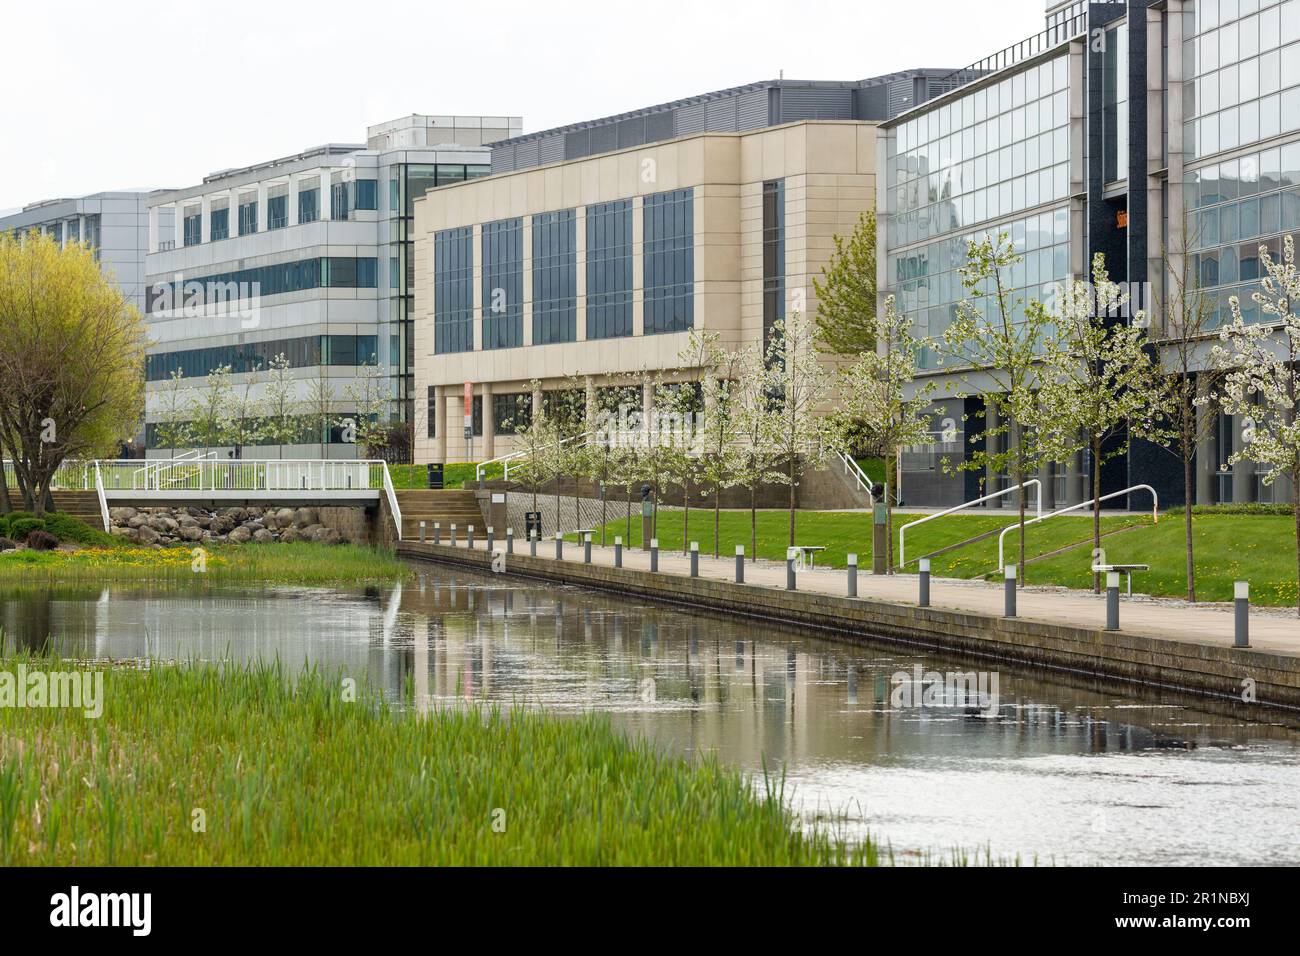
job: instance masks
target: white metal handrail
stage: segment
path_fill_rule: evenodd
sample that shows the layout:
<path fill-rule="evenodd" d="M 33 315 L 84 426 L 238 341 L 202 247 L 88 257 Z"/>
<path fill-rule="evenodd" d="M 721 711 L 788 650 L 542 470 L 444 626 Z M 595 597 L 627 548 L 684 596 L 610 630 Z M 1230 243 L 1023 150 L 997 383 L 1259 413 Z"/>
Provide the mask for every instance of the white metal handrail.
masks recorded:
<path fill-rule="evenodd" d="M 1138 490 L 1147 490 L 1153 495 L 1153 523 L 1158 523 L 1158 494 L 1152 486 L 1145 484 L 1138 484 L 1122 490 L 1104 495 L 1095 500 L 1096 504 Z M 1077 504 L 1042 515 L 1025 522 L 1025 526 L 1085 508 L 1091 508 L 1094 504 L 1094 499 L 1089 499 Z M 1004 546 L 1005 535 L 1014 528 L 1018 527 L 1018 523 L 1003 530 L 999 537 L 998 550 L 998 569 L 1003 568 Z"/>
<path fill-rule="evenodd" d="M 477 464 L 476 468 L 475 481 L 482 480 L 487 467 L 494 464 L 503 464 L 503 478 L 509 480 L 510 462 L 529 455 L 529 451 L 519 451 L 506 455 L 497 457 Z M 542 451 L 562 446 L 580 438 L 587 438 L 591 437 L 585 434 L 571 436 L 550 444 L 543 446 Z"/>
<path fill-rule="evenodd" d="M 111 521 L 110 514 L 107 503 L 106 495 L 98 460 L 94 461 L 95 488 L 100 506 L 101 516 L 105 532 L 111 531 Z"/>
<path fill-rule="evenodd" d="M 1032 485 L 1035 486 L 1036 515 L 1042 517 L 1042 492 L 1040 479 L 1029 479 L 1023 483 L 995 492 L 905 524 L 899 530 L 899 567 L 905 566 L 905 533 L 908 528 L 950 515 Z M 1009 527 L 1018 527 L 1018 521 Z"/>
<path fill-rule="evenodd" d="M 383 478 L 383 489 L 387 498 L 395 523 L 397 540 L 402 541 L 402 519 L 400 507 L 398 503 L 387 462 L 383 460 L 382 464 Z"/>
<path fill-rule="evenodd" d="M 853 457 L 846 452 L 838 448 L 831 448 L 832 452 L 841 462 L 844 472 L 855 479 L 858 490 L 866 492 L 872 507 L 877 503 L 872 490 L 872 482 Z"/>

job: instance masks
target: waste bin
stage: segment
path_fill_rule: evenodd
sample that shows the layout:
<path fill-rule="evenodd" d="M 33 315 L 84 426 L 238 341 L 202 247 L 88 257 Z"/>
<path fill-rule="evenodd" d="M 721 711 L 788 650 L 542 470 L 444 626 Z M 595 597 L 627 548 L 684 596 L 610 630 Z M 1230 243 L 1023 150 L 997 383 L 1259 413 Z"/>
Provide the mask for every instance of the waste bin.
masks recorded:
<path fill-rule="evenodd" d="M 542 512 L 525 512 L 525 530 L 526 540 L 531 540 L 535 530 L 537 539 L 540 540 L 542 535 Z"/>
<path fill-rule="evenodd" d="M 444 467 L 443 463 L 431 462 L 427 464 L 427 480 L 429 489 L 444 489 Z"/>

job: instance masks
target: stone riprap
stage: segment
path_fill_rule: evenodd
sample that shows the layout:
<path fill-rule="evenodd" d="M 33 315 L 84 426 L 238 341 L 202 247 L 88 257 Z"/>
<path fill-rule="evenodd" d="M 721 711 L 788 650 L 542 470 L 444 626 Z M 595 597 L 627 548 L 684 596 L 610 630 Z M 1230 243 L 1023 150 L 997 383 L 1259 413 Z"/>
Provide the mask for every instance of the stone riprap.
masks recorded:
<path fill-rule="evenodd" d="M 355 537 L 355 521 L 334 522 L 320 512 L 327 510 L 355 510 L 347 509 L 230 507 L 211 509 L 196 507 L 164 507 L 142 508 L 121 507 L 110 509 L 111 532 L 144 546 L 173 544 L 226 542 L 233 543 L 259 543 L 309 541 L 333 544 L 365 539 Z"/>

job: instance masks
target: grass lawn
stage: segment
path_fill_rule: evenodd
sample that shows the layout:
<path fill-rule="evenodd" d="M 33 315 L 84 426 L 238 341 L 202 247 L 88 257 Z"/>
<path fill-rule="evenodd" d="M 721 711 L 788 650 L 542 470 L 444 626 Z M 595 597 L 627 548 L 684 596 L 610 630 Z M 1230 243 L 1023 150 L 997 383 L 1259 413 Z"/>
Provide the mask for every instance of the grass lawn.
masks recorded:
<path fill-rule="evenodd" d="M 307 670 L 292 681 L 275 665 L 248 668 L 166 667 L 109 670 L 103 677 L 103 716 L 88 720 L 79 709 L 0 707 L 0 865 L 274 865 L 475 864 L 502 865 L 814 865 L 877 862 L 874 845 L 848 846 L 823 831 L 801 834 L 776 784 L 762 797 L 737 770 L 665 756 L 647 743 L 630 740 L 597 715 L 561 720 L 531 712 L 447 711 L 420 718 L 409 710 L 395 711 L 359 690 L 356 703 L 345 702 L 340 678 Z M 65 670 L 70 666 L 53 660 L 4 658 L 0 671 Z"/>
<path fill-rule="evenodd" d="M 1296 604 L 1295 531 L 1290 516 L 1196 514 L 1193 521 L 1198 573 L 1198 599 L 1214 601 L 1231 600 L 1234 579 L 1251 580 L 1253 601 L 1286 607 Z M 1166 514 L 1154 528 L 1149 513 L 1103 517 L 1102 532 L 1130 529 L 1101 539 L 1109 563 L 1150 563 L 1152 571 L 1135 576 L 1135 591 L 1177 597 L 1185 595 L 1182 515 Z M 1027 583 L 1091 587 L 1091 517 L 1068 515 L 1026 528 Z M 871 515 L 866 512 L 797 512 L 796 543 L 825 546 L 816 563 L 843 568 L 847 553 L 858 553 L 860 569 L 871 568 L 872 538 Z M 990 530 L 1015 525 L 1014 511 L 998 513 L 948 516 L 911 529 L 907 535 L 908 572 L 916 572 L 915 558 Z M 934 575 L 971 578 L 997 573 L 997 534 L 931 559 Z M 788 512 L 761 510 L 758 514 L 758 556 L 781 560 L 787 544 Z M 731 556 L 737 543 L 749 547 L 749 511 L 723 511 L 721 518 L 721 554 Z M 660 511 L 657 535 L 663 549 L 682 550 L 683 513 L 679 511 Z M 689 538 L 698 541 L 702 553 L 713 554 L 713 512 L 692 508 Z M 1018 558 L 1018 534 L 1013 530 L 1004 543 L 1008 563 Z M 607 535 L 627 535 L 623 518 L 608 523 Z M 640 516 L 633 514 L 631 546 L 640 546 Z M 900 525 L 921 516 L 895 513 L 894 544 Z M 1036 561 L 1032 558 L 1066 547 L 1062 554 Z"/>
<path fill-rule="evenodd" d="M 395 488 L 406 489 L 424 489 L 428 487 L 427 476 L 427 467 L 424 463 L 410 465 L 390 465 L 389 470 Z M 447 463 L 444 468 L 444 487 L 449 489 L 466 487 L 472 485 L 476 477 L 476 463 Z M 485 478 L 498 478 L 502 476 L 503 466 L 498 464 L 486 468 Z"/>
<path fill-rule="evenodd" d="M 203 572 L 196 571 L 194 547 L 144 548 L 133 546 L 40 552 L 28 550 L 0 552 L 0 585 L 78 584 L 105 581 L 180 581 L 209 584 L 275 584 L 343 586 L 398 580 L 410 573 L 410 568 L 387 551 L 356 545 L 330 545 L 312 542 L 204 546 Z"/>

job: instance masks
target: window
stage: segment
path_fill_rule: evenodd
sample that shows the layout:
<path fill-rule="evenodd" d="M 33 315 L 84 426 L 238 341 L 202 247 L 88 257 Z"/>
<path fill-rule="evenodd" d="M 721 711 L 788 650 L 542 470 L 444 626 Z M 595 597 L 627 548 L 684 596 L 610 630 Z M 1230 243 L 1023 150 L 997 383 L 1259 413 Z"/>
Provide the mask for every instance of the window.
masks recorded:
<path fill-rule="evenodd" d="M 320 366 L 352 366 L 375 362 L 378 338 L 374 335 L 317 335 L 158 353 L 146 355 L 146 377 L 148 381 L 166 381 L 174 370 L 181 369 L 186 379 L 200 378 L 223 366 L 229 365 L 235 374 L 267 369 L 277 357 L 283 355 L 292 369 Z"/>
<path fill-rule="evenodd" d="M 344 182 L 331 184 L 331 218 L 337 220 L 347 220 L 349 211 L 348 202 L 348 184 Z"/>
<path fill-rule="evenodd" d="M 317 221 L 319 217 L 319 187 L 305 190 L 300 190 L 298 194 L 298 223 L 303 224 Z"/>
<path fill-rule="evenodd" d="M 285 227 L 287 223 L 287 195 L 271 196 L 268 201 L 268 229 L 271 230 Z"/>
<path fill-rule="evenodd" d="M 693 264 L 694 252 L 693 229 L 693 189 L 688 188 L 647 196 L 644 201 L 643 215 L 644 265 L 644 333 L 649 334 L 683 331 L 693 327 Z"/>
<path fill-rule="evenodd" d="M 523 263 L 522 218 L 514 218 L 483 224 L 482 229 L 482 280 L 481 297 L 482 319 L 482 349 L 518 347 L 523 343 L 522 267 Z"/>
<path fill-rule="evenodd" d="M 257 231 L 258 204 L 256 200 L 239 204 L 238 211 L 238 232 L 240 236 L 251 234 Z"/>
<path fill-rule="evenodd" d="M 473 231 L 471 226 L 434 232 L 434 308 L 435 354 L 472 351 L 474 347 L 473 322 L 474 315 L 473 292 Z"/>
<path fill-rule="evenodd" d="M 763 235 L 763 335 L 764 349 L 769 341 L 773 325 L 784 317 L 785 277 L 784 180 L 764 182 L 762 195 Z"/>
<path fill-rule="evenodd" d="M 539 344 L 576 341 L 576 217 L 573 209 L 536 215 L 532 217 L 533 263 L 533 310 L 532 343 Z"/>
<path fill-rule="evenodd" d="M 217 241 L 229 238 L 229 208 L 210 210 L 210 241 Z"/>
<path fill-rule="evenodd" d="M 437 405 L 436 386 L 431 385 L 427 386 L 426 401 L 426 438 L 436 438 Z"/>
<path fill-rule="evenodd" d="M 355 196 L 354 207 L 359 210 L 377 210 L 378 188 L 378 182 L 374 179 L 357 179 L 355 183 Z"/>
<path fill-rule="evenodd" d="M 512 435 L 531 424 L 532 402 L 531 393 L 521 392 L 518 393 L 494 394 L 492 400 L 492 411 L 495 435 Z"/>
<path fill-rule="evenodd" d="M 146 296 L 146 312 L 176 309 L 179 304 L 205 304 L 230 303 L 259 295 L 263 297 L 325 287 L 376 288 L 377 260 L 372 257 L 331 257 L 326 259 L 312 258 L 174 281 L 161 281 L 151 285 Z"/>
<path fill-rule="evenodd" d="M 188 246 L 200 244 L 201 238 L 201 213 L 197 213 L 190 215 L 185 215 L 183 223 L 183 245 Z"/>
<path fill-rule="evenodd" d="M 586 339 L 597 339 L 632 335 L 632 211 L 630 199 L 590 205 L 586 210 Z"/>

